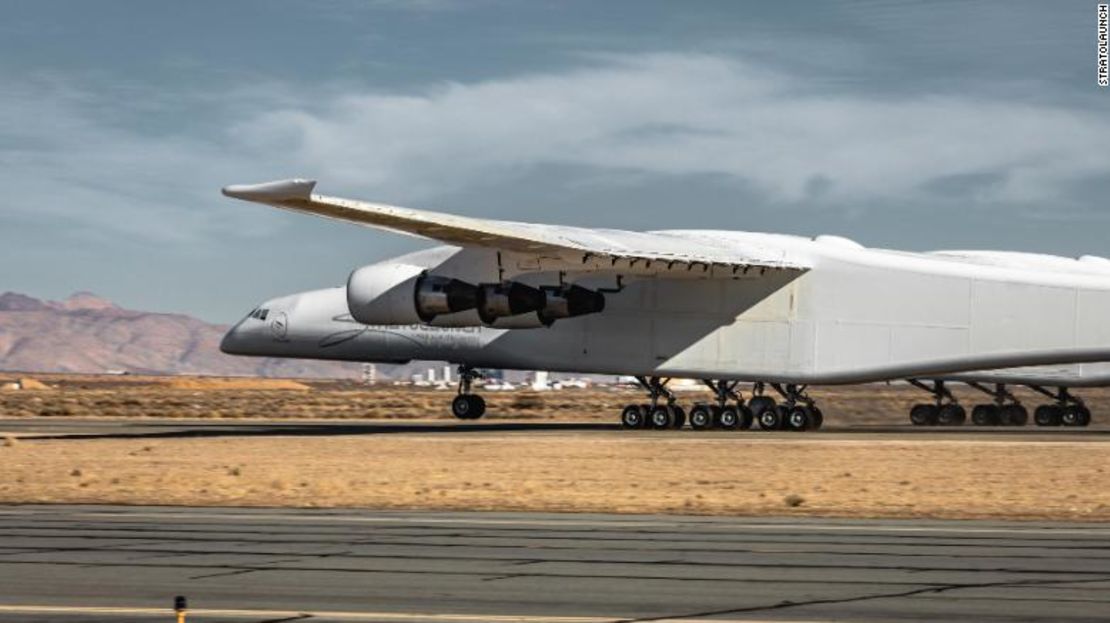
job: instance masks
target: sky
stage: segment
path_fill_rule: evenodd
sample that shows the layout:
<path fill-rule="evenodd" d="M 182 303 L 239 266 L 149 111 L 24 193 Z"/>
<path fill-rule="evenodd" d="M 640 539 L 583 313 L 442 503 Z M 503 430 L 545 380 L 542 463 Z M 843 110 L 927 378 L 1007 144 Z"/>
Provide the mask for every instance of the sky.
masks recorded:
<path fill-rule="evenodd" d="M 850 237 L 868 246 L 914 250 L 975 248 L 1110 257 L 1110 90 L 1095 84 L 1095 1 L 651 2 L 440 0 L 207 2 L 0 0 L 0 288 L 52 299 L 87 289 L 136 309 L 186 313 L 217 322 L 233 322 L 262 300 L 290 292 L 342 284 L 352 269 L 433 243 L 231 200 L 218 193 L 223 185 L 296 177 L 318 179 L 321 193 L 483 217 L 627 229 L 712 228 Z"/>

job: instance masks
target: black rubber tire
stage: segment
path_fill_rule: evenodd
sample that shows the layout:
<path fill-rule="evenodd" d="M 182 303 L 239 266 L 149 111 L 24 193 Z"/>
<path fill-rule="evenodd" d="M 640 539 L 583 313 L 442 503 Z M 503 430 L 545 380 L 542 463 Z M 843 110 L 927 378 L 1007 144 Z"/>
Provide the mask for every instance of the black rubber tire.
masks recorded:
<path fill-rule="evenodd" d="M 764 410 L 756 418 L 759 425 L 762 430 L 780 430 L 782 425 L 783 418 L 778 407 Z"/>
<path fill-rule="evenodd" d="M 651 428 L 662 430 L 670 428 L 673 426 L 675 419 L 674 409 L 667 405 L 657 405 L 650 410 L 648 414 L 648 423 Z"/>
<path fill-rule="evenodd" d="M 1029 416 L 1027 409 L 1022 404 L 1014 404 L 1003 405 L 999 411 L 999 419 L 1001 424 L 1005 426 L 1025 426 L 1028 420 Z"/>
<path fill-rule="evenodd" d="M 641 405 L 635 404 L 631 404 L 624 407 L 621 414 L 621 424 L 624 429 L 636 429 L 643 428 L 646 423 L 646 417 Z"/>
<path fill-rule="evenodd" d="M 754 419 L 751 409 L 745 405 L 740 405 L 737 407 L 740 419 L 737 428 L 741 430 L 748 430 L 752 427 Z"/>
<path fill-rule="evenodd" d="M 786 425 L 789 430 L 800 432 L 810 429 L 812 426 L 812 416 L 811 409 L 805 405 L 796 405 L 788 411 L 786 418 Z"/>
<path fill-rule="evenodd" d="M 811 430 L 819 430 L 823 425 L 823 413 L 820 409 L 816 407 L 812 407 L 812 416 L 813 418 L 811 426 Z"/>
<path fill-rule="evenodd" d="M 690 412 L 689 417 L 691 427 L 695 430 L 706 430 L 713 427 L 715 420 L 713 412 L 709 405 L 699 404 L 693 407 Z"/>
<path fill-rule="evenodd" d="M 459 394 L 452 401 L 451 407 L 452 413 L 455 417 L 461 420 L 471 420 L 481 416 L 481 413 L 475 414 L 477 407 L 477 403 L 473 400 L 474 396 L 469 394 Z M 484 400 L 481 407 L 484 412 Z"/>
<path fill-rule="evenodd" d="M 685 410 L 679 406 L 672 406 L 674 416 L 673 429 L 682 429 L 685 425 L 687 418 Z"/>
<path fill-rule="evenodd" d="M 473 404 L 471 419 L 478 419 L 484 416 L 486 409 L 486 402 L 480 395 L 472 394 L 471 393 L 470 398 Z"/>
<path fill-rule="evenodd" d="M 1044 404 L 1037 407 L 1034 412 L 1034 421 L 1037 426 L 1059 426 L 1061 423 L 1062 415 L 1060 407 L 1050 404 Z"/>
<path fill-rule="evenodd" d="M 919 403 L 912 407 L 910 413 L 910 420 L 913 425 L 918 426 L 933 426 L 937 424 L 938 416 L 938 411 L 936 405 L 925 403 Z"/>
<path fill-rule="evenodd" d="M 944 426 L 958 426 L 962 425 L 966 418 L 966 413 L 963 407 L 954 403 L 949 403 L 941 406 L 937 413 L 937 425 Z"/>
<path fill-rule="evenodd" d="M 720 409 L 716 419 L 716 423 L 718 427 L 724 430 L 734 430 L 739 426 L 740 420 L 740 415 L 736 408 L 732 406 L 727 406 Z"/>
<path fill-rule="evenodd" d="M 1072 404 L 1064 407 L 1062 411 L 1060 421 L 1062 425 L 1072 427 L 1078 427 L 1087 426 L 1090 421 L 1090 413 L 1084 405 Z"/>
<path fill-rule="evenodd" d="M 999 410 L 997 406 L 993 404 L 981 404 L 973 407 L 971 417 L 973 424 L 977 426 L 996 426 L 1000 424 Z"/>
<path fill-rule="evenodd" d="M 748 406 L 752 412 L 755 419 L 758 420 L 760 415 L 767 409 L 774 409 L 777 405 L 776 401 L 772 397 L 764 395 L 752 397 L 748 402 Z"/>

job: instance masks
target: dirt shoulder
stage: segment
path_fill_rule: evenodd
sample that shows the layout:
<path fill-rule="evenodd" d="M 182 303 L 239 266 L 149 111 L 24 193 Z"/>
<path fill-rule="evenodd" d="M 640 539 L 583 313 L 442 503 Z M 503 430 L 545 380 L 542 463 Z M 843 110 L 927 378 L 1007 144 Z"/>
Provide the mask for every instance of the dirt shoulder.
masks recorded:
<path fill-rule="evenodd" d="M 0 503 L 34 502 L 504 510 L 752 515 L 1037 519 L 1110 521 L 1110 487 L 1105 486 L 1110 465 L 1106 442 L 936 439 L 848 440 L 816 436 L 798 440 L 689 434 L 566 432 L 540 435 L 491 433 L 442 434 L 409 433 L 353 436 L 174 439 L 21 440 L 0 447 Z"/>

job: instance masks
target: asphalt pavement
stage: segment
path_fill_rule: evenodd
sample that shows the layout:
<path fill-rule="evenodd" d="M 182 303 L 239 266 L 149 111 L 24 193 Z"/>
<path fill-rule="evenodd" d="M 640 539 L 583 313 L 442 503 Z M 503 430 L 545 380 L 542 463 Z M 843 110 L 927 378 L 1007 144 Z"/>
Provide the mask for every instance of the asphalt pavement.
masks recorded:
<path fill-rule="evenodd" d="M 1110 616 L 1110 524 L 1062 524 L 970 521 L 712 518 L 676 516 L 79 506 L 0 506 L 0 621 L 173 621 L 172 600 L 178 594 L 189 598 L 188 621 L 347 621 L 491 623 L 658 621 L 936 621 L 1106 621 Z"/>
<path fill-rule="evenodd" d="M 623 430 L 617 422 L 579 421 L 512 420 L 488 418 L 475 422 L 453 420 L 344 420 L 238 419 L 228 420 L 173 418 L 99 418 L 38 417 L 34 418 L 0 418 L 0 434 L 50 439 L 105 439 L 316 436 L 399 434 L 497 435 L 501 434 L 535 436 L 567 434 L 637 436 L 699 436 L 710 438 L 742 436 L 751 440 L 811 439 L 834 440 L 919 440 L 942 439 L 990 440 L 1110 442 L 1110 425 L 1096 425 L 1084 428 L 1062 427 L 980 427 L 968 425 L 956 427 L 920 427 L 909 425 L 846 425 L 828 424 L 820 430 L 801 433 L 788 431 L 738 430 L 695 431 L 688 428 L 681 430 Z"/>

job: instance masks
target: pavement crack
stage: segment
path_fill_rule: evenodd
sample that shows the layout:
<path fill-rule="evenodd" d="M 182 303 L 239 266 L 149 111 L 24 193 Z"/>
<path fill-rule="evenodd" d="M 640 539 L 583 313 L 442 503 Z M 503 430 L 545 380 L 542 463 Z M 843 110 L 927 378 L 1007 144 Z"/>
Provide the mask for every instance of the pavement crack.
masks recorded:
<path fill-rule="evenodd" d="M 912 596 L 932 593 L 937 594 L 958 590 L 977 588 L 992 588 L 1034 586 L 1045 586 L 1057 584 L 1084 583 L 1096 583 L 1110 580 L 1110 576 L 1080 580 L 1036 580 L 954 584 L 936 584 L 915 589 L 891 593 L 868 594 L 854 597 L 818 599 L 803 601 L 793 601 L 785 600 L 773 605 L 738 608 L 682 614 L 674 614 L 639 618 L 621 619 L 614 623 L 645 623 L 661 621 L 692 619 L 772 611 L 805 606 L 843 604 Z"/>
<path fill-rule="evenodd" d="M 212 578 L 217 577 L 223 577 L 246 574 L 259 571 L 267 570 L 263 568 L 249 568 L 247 569 L 239 569 L 189 577 L 190 580 L 195 580 Z"/>

